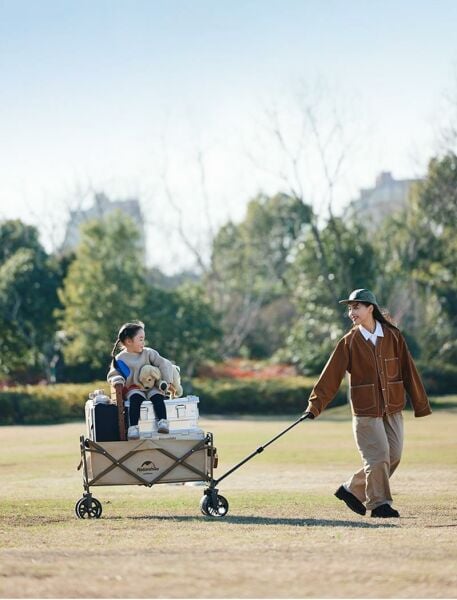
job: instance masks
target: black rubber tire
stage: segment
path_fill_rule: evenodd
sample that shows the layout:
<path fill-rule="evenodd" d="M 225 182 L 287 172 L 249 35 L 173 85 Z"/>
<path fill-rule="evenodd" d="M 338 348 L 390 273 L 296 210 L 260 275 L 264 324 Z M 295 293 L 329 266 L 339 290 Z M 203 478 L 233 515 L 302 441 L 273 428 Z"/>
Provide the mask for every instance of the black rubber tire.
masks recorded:
<path fill-rule="evenodd" d="M 95 497 L 91 497 L 90 501 L 88 497 L 83 497 L 75 504 L 75 513 L 78 518 L 83 519 L 100 518 L 102 511 L 102 506 L 100 502 Z"/>
<path fill-rule="evenodd" d="M 217 495 L 216 499 L 216 506 L 214 506 L 211 494 L 205 494 L 201 499 L 200 503 L 200 507 L 201 511 L 204 515 L 218 518 L 223 517 L 228 513 L 229 508 L 229 504 L 227 500 L 224 496 Z"/>

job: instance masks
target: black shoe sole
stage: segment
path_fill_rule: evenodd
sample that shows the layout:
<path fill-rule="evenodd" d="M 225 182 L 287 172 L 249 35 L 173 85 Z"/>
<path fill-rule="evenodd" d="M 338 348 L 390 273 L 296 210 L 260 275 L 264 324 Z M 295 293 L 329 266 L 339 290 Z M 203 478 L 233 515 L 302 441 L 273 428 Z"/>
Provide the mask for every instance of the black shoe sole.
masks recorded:
<path fill-rule="evenodd" d="M 391 509 L 389 504 L 389 509 L 382 509 L 380 513 L 376 513 L 377 509 L 374 509 L 371 513 L 371 517 L 376 518 L 398 518 L 400 517 L 399 513 L 395 509 Z M 389 511 L 392 510 L 392 514 L 387 514 L 384 512 L 385 510 Z M 383 506 L 385 505 L 380 505 Z"/>
<path fill-rule="evenodd" d="M 366 515 L 366 509 L 364 505 L 352 494 L 346 490 L 342 485 L 334 494 L 338 499 L 343 501 L 347 505 L 349 509 L 358 514 L 363 516 Z"/>

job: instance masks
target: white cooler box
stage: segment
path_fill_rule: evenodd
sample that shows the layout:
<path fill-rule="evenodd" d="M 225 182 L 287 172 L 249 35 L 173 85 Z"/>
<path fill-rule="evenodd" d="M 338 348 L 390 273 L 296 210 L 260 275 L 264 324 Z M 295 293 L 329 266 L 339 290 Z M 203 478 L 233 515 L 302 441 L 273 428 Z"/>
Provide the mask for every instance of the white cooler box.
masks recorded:
<path fill-rule="evenodd" d="M 199 397 L 191 395 L 180 398 L 165 400 L 165 404 L 167 413 L 167 418 L 171 429 L 189 429 L 198 428 L 199 411 L 198 407 Z"/>
<path fill-rule="evenodd" d="M 168 435 L 178 437 L 193 436 L 197 435 L 202 440 L 205 434 L 198 426 L 199 413 L 198 404 L 200 399 L 196 396 L 191 395 L 180 398 L 172 399 L 166 399 L 165 404 L 170 432 Z M 140 438 L 149 438 L 157 436 L 157 422 L 152 411 L 146 419 L 139 418 L 139 430 Z"/>

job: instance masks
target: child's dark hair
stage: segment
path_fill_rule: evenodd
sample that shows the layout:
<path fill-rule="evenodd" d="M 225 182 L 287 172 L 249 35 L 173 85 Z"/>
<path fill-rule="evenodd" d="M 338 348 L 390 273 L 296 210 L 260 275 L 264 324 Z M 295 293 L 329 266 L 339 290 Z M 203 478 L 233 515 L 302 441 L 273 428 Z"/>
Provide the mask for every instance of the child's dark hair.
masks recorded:
<path fill-rule="evenodd" d="M 116 367 L 116 361 L 115 356 L 118 344 L 124 342 L 128 338 L 133 338 L 137 333 L 140 329 L 144 329 L 144 324 L 140 321 L 134 321 L 123 324 L 120 329 L 115 343 L 112 350 L 111 356 L 114 362 L 114 366 Z"/>

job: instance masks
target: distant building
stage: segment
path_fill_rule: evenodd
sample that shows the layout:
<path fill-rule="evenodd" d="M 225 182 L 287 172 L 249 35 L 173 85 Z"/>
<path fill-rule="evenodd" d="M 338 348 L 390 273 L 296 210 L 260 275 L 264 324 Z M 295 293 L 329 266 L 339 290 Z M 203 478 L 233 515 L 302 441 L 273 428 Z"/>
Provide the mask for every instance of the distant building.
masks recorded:
<path fill-rule="evenodd" d="M 349 205 L 346 214 L 352 219 L 363 223 L 368 229 L 372 229 L 378 225 L 387 217 L 406 206 L 409 195 L 413 187 L 422 180 L 418 179 L 395 180 L 390 172 L 382 172 L 377 178 L 374 188 L 362 188 L 360 191 L 360 196 Z"/>
<path fill-rule="evenodd" d="M 108 215 L 116 211 L 120 211 L 130 216 L 137 225 L 141 235 L 141 239 L 143 250 L 145 247 L 145 241 L 144 220 L 138 199 L 129 199 L 112 201 L 103 193 L 97 193 L 94 197 L 94 203 L 92 207 L 84 210 L 80 209 L 70 212 L 70 217 L 66 229 L 65 237 L 62 246 L 63 251 L 74 249 L 78 244 L 80 240 L 80 229 L 81 225 L 91 220 L 98 219 L 102 219 Z"/>

